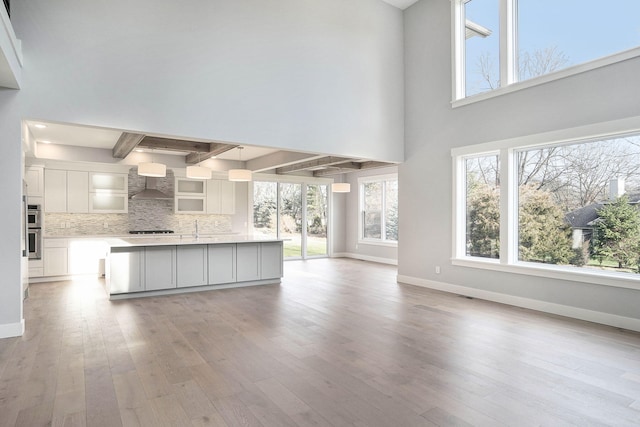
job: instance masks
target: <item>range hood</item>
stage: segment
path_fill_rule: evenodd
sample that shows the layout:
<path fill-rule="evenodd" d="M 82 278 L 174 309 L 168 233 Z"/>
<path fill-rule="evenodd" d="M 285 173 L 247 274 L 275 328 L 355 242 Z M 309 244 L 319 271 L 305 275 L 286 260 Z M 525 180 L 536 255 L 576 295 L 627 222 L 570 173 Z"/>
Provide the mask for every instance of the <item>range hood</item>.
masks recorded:
<path fill-rule="evenodd" d="M 129 197 L 133 200 L 138 200 L 161 199 L 173 199 L 173 197 L 169 196 L 157 189 L 157 182 L 158 178 L 150 177 L 145 177 L 145 189 Z"/>

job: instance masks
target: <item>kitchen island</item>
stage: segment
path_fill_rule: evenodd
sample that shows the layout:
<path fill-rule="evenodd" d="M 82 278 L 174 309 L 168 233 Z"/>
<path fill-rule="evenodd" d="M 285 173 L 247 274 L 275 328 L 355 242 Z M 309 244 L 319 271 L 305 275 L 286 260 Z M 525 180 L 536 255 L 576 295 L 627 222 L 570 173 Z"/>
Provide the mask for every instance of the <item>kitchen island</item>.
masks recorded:
<path fill-rule="evenodd" d="M 111 299 L 161 295 L 245 286 L 279 283 L 283 273 L 283 240 L 256 236 L 223 235 L 206 237 L 176 236 L 116 238 L 106 239 L 109 249 L 105 265 L 106 285 Z"/>

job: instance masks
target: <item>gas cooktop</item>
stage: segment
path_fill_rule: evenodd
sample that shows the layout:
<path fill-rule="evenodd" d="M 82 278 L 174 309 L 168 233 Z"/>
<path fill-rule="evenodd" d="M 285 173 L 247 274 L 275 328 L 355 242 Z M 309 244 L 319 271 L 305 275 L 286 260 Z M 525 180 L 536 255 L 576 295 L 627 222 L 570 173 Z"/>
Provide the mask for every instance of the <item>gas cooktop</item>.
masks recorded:
<path fill-rule="evenodd" d="M 130 229 L 129 234 L 172 234 L 175 232 L 172 230 L 131 230 Z"/>

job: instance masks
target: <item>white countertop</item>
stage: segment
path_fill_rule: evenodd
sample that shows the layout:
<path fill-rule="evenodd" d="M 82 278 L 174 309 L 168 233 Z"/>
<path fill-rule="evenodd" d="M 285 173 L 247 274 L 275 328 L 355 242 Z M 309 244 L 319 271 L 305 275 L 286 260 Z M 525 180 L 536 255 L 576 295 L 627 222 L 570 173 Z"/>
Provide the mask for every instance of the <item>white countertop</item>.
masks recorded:
<path fill-rule="evenodd" d="M 138 237 L 106 238 L 104 239 L 110 247 L 127 247 L 150 246 L 187 245 L 210 244 L 239 243 L 266 242 L 281 242 L 283 239 L 257 235 L 240 235 L 231 234 L 227 235 L 215 235 L 203 236 L 196 238 L 190 235 L 178 235 L 170 236 L 164 235 Z"/>
<path fill-rule="evenodd" d="M 85 235 L 87 234 L 79 235 L 77 234 L 73 235 L 44 235 L 43 239 L 104 239 L 102 240 L 111 239 L 127 239 L 152 238 L 163 237 L 176 238 L 182 236 L 186 238 L 193 236 L 190 234 L 184 234 L 182 235 L 177 233 L 169 234 L 131 234 L 107 234 Z M 228 232 L 230 233 L 200 234 L 201 238 L 217 237 L 238 236 L 241 234 L 237 232 Z"/>

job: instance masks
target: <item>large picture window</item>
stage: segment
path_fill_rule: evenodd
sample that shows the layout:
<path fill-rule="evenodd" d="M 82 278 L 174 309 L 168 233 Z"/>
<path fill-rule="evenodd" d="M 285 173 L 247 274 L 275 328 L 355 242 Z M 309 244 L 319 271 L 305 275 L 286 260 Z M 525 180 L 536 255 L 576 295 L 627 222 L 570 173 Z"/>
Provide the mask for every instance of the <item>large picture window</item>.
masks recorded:
<path fill-rule="evenodd" d="M 608 279 L 625 278 L 640 283 L 640 165 L 640 129 L 632 132 L 602 134 L 606 136 L 566 139 L 564 133 L 560 141 L 536 142 L 519 148 L 519 139 L 480 145 L 476 148 L 484 154 L 473 155 L 473 147 L 453 149 L 456 170 L 456 212 L 454 261 L 475 260 L 487 268 L 487 259 L 493 259 L 494 265 L 503 268 L 533 268 L 557 272 L 577 273 Z M 488 146 L 493 146 L 493 150 L 486 155 Z M 551 138 L 548 134 L 539 138 Z M 525 138 L 529 142 L 537 138 Z"/>
<path fill-rule="evenodd" d="M 517 151 L 518 177 L 518 212 L 519 260 L 627 272 L 640 272 L 640 211 L 637 206 L 640 199 L 640 135 L 626 136 L 565 145 Z"/>
<path fill-rule="evenodd" d="M 391 176 L 362 178 L 359 180 L 360 196 L 360 210 L 361 214 L 360 241 L 364 243 L 386 242 L 385 243 L 397 244 L 398 238 L 398 182 L 396 174 Z"/>
<path fill-rule="evenodd" d="M 574 0 L 455 0 L 453 8 L 456 69 L 454 99 L 460 99 L 501 88 L 505 88 L 514 83 L 528 81 L 565 70 L 570 74 L 569 69 L 582 64 L 587 67 L 573 70 L 577 72 L 626 59 L 630 56 L 620 54 L 640 46 L 640 28 L 638 24 L 640 13 L 640 3 L 636 0 L 598 1 L 586 2 Z M 633 57 L 640 54 L 631 52 Z"/>

